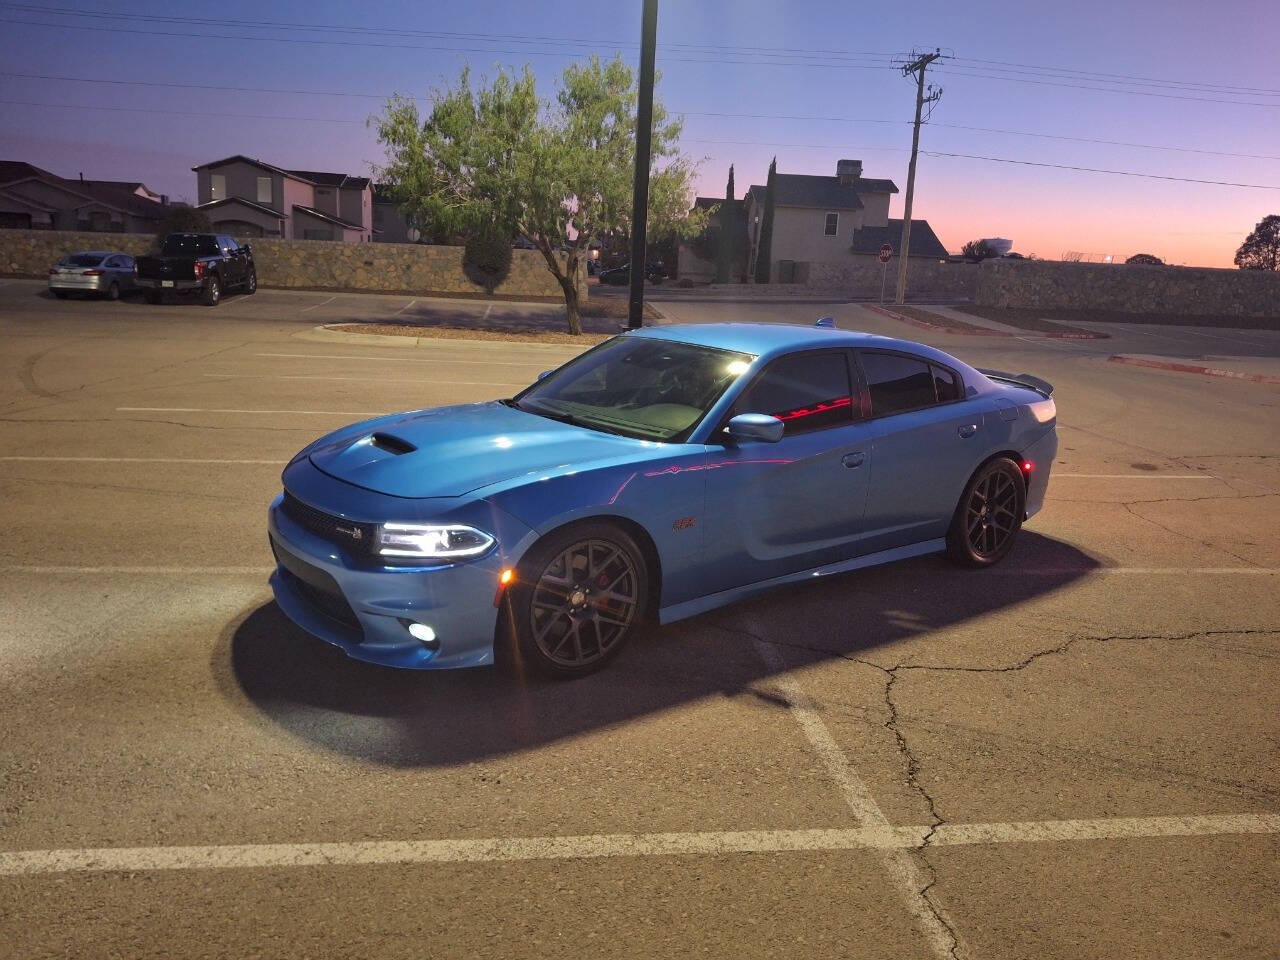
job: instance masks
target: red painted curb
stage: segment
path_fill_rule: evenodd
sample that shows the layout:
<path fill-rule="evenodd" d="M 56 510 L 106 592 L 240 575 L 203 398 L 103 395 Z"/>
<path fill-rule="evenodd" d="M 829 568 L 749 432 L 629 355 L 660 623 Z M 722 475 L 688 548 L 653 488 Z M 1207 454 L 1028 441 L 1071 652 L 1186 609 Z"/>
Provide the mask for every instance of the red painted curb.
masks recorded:
<path fill-rule="evenodd" d="M 1263 374 L 1255 374 L 1171 361 L 1160 361 L 1125 355 L 1111 355 L 1108 361 L 1149 368 L 1196 374 L 1206 376 L 1235 379 L 1251 382 L 1267 384 L 1280 384 L 1280 377 Z"/>
<path fill-rule="evenodd" d="M 988 336 L 1004 337 L 1013 336 L 1013 334 L 995 330 L 962 328 L 940 325 L 899 314 L 877 304 L 862 304 L 873 311 L 895 320 L 925 329 L 959 335 Z"/>

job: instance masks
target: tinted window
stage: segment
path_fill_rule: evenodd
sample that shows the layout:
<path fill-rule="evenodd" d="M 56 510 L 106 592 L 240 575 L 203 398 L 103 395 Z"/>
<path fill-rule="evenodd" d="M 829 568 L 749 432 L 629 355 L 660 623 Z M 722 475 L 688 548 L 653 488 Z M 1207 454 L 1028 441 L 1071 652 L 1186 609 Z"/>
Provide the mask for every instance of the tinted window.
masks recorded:
<path fill-rule="evenodd" d="M 103 261 L 101 255 L 93 254 L 76 254 L 64 258 L 61 263 L 69 266 L 84 267 L 92 267 L 97 266 Z"/>
<path fill-rule="evenodd" d="M 161 255 L 167 257 L 202 256 L 210 256 L 219 254 L 218 242 L 214 236 L 200 234 L 173 234 L 166 238 L 161 251 Z"/>
<path fill-rule="evenodd" d="M 931 366 L 937 399 L 940 403 L 952 401 L 961 399 L 962 394 L 959 379 L 953 372 L 937 366 Z"/>
<path fill-rule="evenodd" d="M 872 414 L 878 416 L 929 406 L 936 402 L 934 382 L 929 366 L 926 362 L 897 355 L 870 353 L 863 353 L 861 358 L 866 374 L 871 398 Z"/>
<path fill-rule="evenodd" d="M 760 375 L 734 407 L 734 414 L 751 412 L 769 414 L 783 420 L 788 434 L 812 430 L 849 422 L 852 418 L 851 391 L 848 364 L 844 352 L 830 352 L 800 354 L 775 361 Z"/>

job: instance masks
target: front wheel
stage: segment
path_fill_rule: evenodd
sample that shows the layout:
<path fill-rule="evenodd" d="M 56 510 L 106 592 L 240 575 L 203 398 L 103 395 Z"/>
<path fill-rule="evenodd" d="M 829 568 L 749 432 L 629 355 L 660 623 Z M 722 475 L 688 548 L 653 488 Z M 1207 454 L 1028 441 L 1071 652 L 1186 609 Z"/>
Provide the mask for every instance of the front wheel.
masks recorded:
<path fill-rule="evenodd" d="M 244 283 L 244 291 L 246 295 L 251 295 L 255 293 L 257 285 L 256 274 L 256 270 L 251 270 L 248 275 Z"/>
<path fill-rule="evenodd" d="M 628 533 L 608 522 L 590 522 L 553 534 L 534 546 L 521 564 L 516 583 L 508 594 L 518 647 L 522 657 L 544 674 L 562 678 L 576 678 L 597 670 L 618 653 L 644 615 L 648 593 L 648 570 L 641 549 Z"/>
<path fill-rule="evenodd" d="M 999 457 L 983 465 L 970 480 L 959 502 L 946 538 L 949 556 L 959 564 L 974 567 L 985 567 L 997 563 L 1010 551 L 1021 524 L 1025 508 L 1025 481 L 1018 465 L 1006 457 Z"/>
<path fill-rule="evenodd" d="M 203 293 L 203 303 L 207 306 L 216 306 L 220 300 L 220 284 L 218 278 L 212 276 L 206 283 Z"/>

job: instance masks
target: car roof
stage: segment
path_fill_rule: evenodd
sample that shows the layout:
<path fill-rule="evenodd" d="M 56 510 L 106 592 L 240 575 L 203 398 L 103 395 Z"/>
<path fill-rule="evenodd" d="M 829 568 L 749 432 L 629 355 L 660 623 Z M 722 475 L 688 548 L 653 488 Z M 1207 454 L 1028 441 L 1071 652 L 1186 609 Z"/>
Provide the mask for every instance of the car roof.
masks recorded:
<path fill-rule="evenodd" d="M 762 357 L 804 349 L 828 347 L 902 349 L 941 359 L 947 355 L 922 344 L 858 331 L 785 323 L 747 323 L 726 322 L 716 323 L 649 326 L 629 334 L 748 353 Z"/>

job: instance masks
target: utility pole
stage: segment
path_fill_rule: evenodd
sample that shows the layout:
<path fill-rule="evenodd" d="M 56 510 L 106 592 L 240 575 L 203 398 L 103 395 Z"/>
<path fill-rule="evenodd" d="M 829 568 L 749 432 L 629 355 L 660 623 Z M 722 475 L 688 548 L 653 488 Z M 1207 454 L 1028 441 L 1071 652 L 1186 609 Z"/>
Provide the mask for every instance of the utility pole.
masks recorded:
<path fill-rule="evenodd" d="M 642 19 L 642 35 L 636 127 L 636 143 L 630 269 L 629 329 L 638 329 L 642 326 L 643 308 L 643 295 L 646 267 L 647 212 L 651 151 L 653 100 L 656 42 L 657 0 L 644 0 Z"/>
<path fill-rule="evenodd" d="M 911 231 L 913 198 L 922 111 L 925 104 L 935 102 L 940 98 L 942 90 L 930 91 L 927 97 L 925 91 L 925 75 L 927 66 L 941 56 L 939 49 L 932 53 L 920 55 L 901 68 L 904 76 L 915 74 L 917 81 L 917 89 L 912 146 L 909 166 L 900 249 L 900 262 L 895 303 L 899 305 L 904 304 L 909 260 L 909 244 Z"/>

